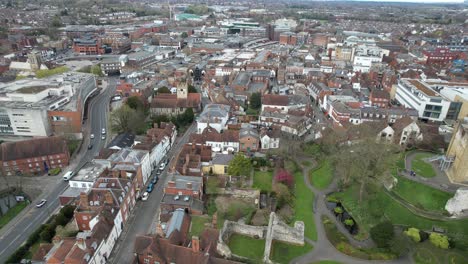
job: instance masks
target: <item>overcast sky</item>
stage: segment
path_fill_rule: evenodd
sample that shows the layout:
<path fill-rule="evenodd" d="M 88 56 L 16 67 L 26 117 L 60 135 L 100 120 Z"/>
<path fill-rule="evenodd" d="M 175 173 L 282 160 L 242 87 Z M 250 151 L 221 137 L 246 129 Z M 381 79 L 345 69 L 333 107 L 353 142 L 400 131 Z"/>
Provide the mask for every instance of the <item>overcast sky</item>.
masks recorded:
<path fill-rule="evenodd" d="M 426 3 L 462 3 L 465 1 L 463 0 L 362 0 L 360 1 L 364 1 L 383 2 L 409 2 Z"/>

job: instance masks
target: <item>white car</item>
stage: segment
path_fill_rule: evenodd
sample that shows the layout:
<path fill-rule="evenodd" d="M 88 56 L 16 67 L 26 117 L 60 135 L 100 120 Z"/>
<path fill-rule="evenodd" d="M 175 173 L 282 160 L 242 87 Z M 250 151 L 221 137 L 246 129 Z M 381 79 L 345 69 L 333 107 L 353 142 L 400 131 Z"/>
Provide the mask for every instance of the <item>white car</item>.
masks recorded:
<path fill-rule="evenodd" d="M 95 135 L 94 137 L 94 134 L 91 134 L 90 137 L 92 139 L 94 139 Z"/>
<path fill-rule="evenodd" d="M 144 192 L 141 199 L 143 200 L 141 201 L 146 201 L 148 199 L 149 195 L 149 193 L 148 192 Z"/>
<path fill-rule="evenodd" d="M 37 208 L 42 208 L 40 207 L 44 206 L 47 201 L 46 199 L 43 199 L 38 203 L 36 205 Z"/>
<path fill-rule="evenodd" d="M 104 140 L 106 139 L 106 135 L 102 135 L 101 139 Z"/>
<path fill-rule="evenodd" d="M 166 165 L 164 162 L 160 164 L 159 169 L 160 170 L 162 171 L 162 169 L 163 171 Z"/>
<path fill-rule="evenodd" d="M 106 129 L 104 128 L 103 127 L 101 133 L 104 134 L 106 134 Z"/>

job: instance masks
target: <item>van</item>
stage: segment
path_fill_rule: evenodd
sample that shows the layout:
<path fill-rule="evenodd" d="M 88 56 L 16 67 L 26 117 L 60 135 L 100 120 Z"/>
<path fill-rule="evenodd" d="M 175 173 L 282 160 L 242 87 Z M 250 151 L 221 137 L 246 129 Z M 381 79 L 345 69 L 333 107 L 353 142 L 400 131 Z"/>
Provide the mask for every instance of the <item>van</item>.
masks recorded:
<path fill-rule="evenodd" d="M 71 179 L 73 175 L 73 172 L 71 171 L 69 171 L 65 173 L 63 177 L 64 181 L 67 181 Z"/>

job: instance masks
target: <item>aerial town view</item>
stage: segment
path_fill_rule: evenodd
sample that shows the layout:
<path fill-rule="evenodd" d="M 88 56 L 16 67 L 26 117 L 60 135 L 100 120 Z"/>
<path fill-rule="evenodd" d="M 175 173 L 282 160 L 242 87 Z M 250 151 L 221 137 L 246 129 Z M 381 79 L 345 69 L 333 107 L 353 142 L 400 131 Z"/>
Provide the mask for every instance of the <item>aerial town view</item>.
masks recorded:
<path fill-rule="evenodd" d="M 0 0 L 0 263 L 91 264 L 372 264 L 468 264 L 468 0 L 237 0 Z"/>

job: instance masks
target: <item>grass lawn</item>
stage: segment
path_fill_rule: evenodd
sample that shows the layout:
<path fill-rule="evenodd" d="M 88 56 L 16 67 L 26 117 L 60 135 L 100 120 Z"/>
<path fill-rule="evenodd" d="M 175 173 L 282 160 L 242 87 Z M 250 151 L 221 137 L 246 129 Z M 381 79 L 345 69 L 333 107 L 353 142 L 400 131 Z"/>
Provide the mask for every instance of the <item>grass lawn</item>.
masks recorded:
<path fill-rule="evenodd" d="M 458 250 L 454 249 L 450 249 L 446 250 L 438 248 L 434 246 L 428 241 L 421 242 L 423 243 L 414 244 L 414 251 L 412 256 L 415 263 L 420 264 L 443 264 L 447 263 L 454 264 L 459 264 L 466 263 L 468 256 L 466 252 L 462 252 Z"/>
<path fill-rule="evenodd" d="M 310 182 L 317 188 L 321 190 L 327 188 L 332 181 L 333 177 L 332 167 L 331 166 L 330 161 L 326 160 L 320 164 L 320 167 L 315 170 L 313 170 L 309 172 Z"/>
<path fill-rule="evenodd" d="M 468 235 L 468 219 L 444 221 L 434 220 L 419 216 L 414 214 L 410 211 L 393 200 L 388 194 L 381 190 L 377 192 L 371 197 L 367 197 L 361 202 L 358 201 L 358 186 L 352 186 L 344 192 L 332 194 L 331 196 L 339 199 L 347 210 L 355 219 L 361 231 L 366 232 L 374 225 L 384 219 L 390 220 L 393 224 L 397 224 L 409 226 L 424 230 L 432 230 L 432 226 L 436 226 L 445 229 L 448 234 L 458 234 L 453 238 L 457 243 L 467 245 L 468 241 L 462 239 Z"/>
<path fill-rule="evenodd" d="M 341 264 L 341 263 L 336 261 L 330 260 L 322 260 L 322 261 L 311 263 L 312 264 Z"/>
<path fill-rule="evenodd" d="M 265 239 L 256 239 L 238 234 L 234 234 L 230 237 L 228 245 L 233 253 L 237 255 L 246 257 L 253 260 L 262 260 L 264 252 L 265 244 Z"/>
<path fill-rule="evenodd" d="M 278 263 L 288 263 L 293 259 L 297 257 L 301 256 L 312 250 L 312 246 L 306 243 L 305 244 L 304 246 L 293 245 L 285 243 L 274 241 L 272 246 L 270 258 L 273 262 Z"/>
<path fill-rule="evenodd" d="M 191 222 L 190 237 L 195 236 L 200 236 L 200 235 L 205 228 L 205 223 L 209 223 L 211 220 L 211 218 L 207 216 L 199 216 L 193 215 L 191 218 Z"/>
<path fill-rule="evenodd" d="M 303 176 L 301 172 L 295 172 L 294 174 L 295 188 L 294 192 L 295 200 L 294 209 L 295 213 L 293 221 L 303 221 L 305 225 L 305 235 L 306 237 L 315 241 L 317 240 L 317 235 L 316 228 L 314 220 L 313 208 L 314 202 L 314 195 L 307 187 L 304 182 Z"/>
<path fill-rule="evenodd" d="M 256 170 L 254 174 L 253 183 L 253 188 L 256 188 L 263 192 L 271 192 L 272 188 L 273 172 L 271 171 L 262 171 Z"/>
<path fill-rule="evenodd" d="M 322 219 L 327 238 L 334 246 L 337 249 L 341 252 L 347 255 L 362 259 L 377 260 L 385 260 L 394 259 L 396 256 L 383 249 L 374 248 L 364 249 L 357 248 L 349 244 L 349 240 L 339 231 L 334 223 L 327 217 L 323 217 Z"/>
<path fill-rule="evenodd" d="M 407 201 L 415 206 L 426 210 L 433 211 L 445 212 L 444 208 L 447 202 L 447 200 L 454 196 L 453 194 L 446 192 L 427 186 L 423 184 L 411 181 L 402 177 L 398 177 L 398 184 L 393 189 L 394 192 Z"/>
<path fill-rule="evenodd" d="M 0 217 L 0 229 L 7 224 L 18 214 L 27 206 L 27 202 L 19 202 L 13 207 L 8 210 L 4 215 Z"/>
<path fill-rule="evenodd" d="M 430 153 L 417 153 L 419 154 L 415 154 L 415 156 L 412 162 L 411 167 L 411 168 L 417 175 L 428 178 L 435 177 L 436 173 L 433 168 L 431 164 L 423 160 L 426 158 L 434 156 L 434 154 Z"/>
<path fill-rule="evenodd" d="M 321 152 L 320 145 L 311 143 L 309 143 L 305 145 L 304 144 L 303 149 L 304 153 L 308 155 L 313 157 L 317 157 L 320 153 Z"/>

